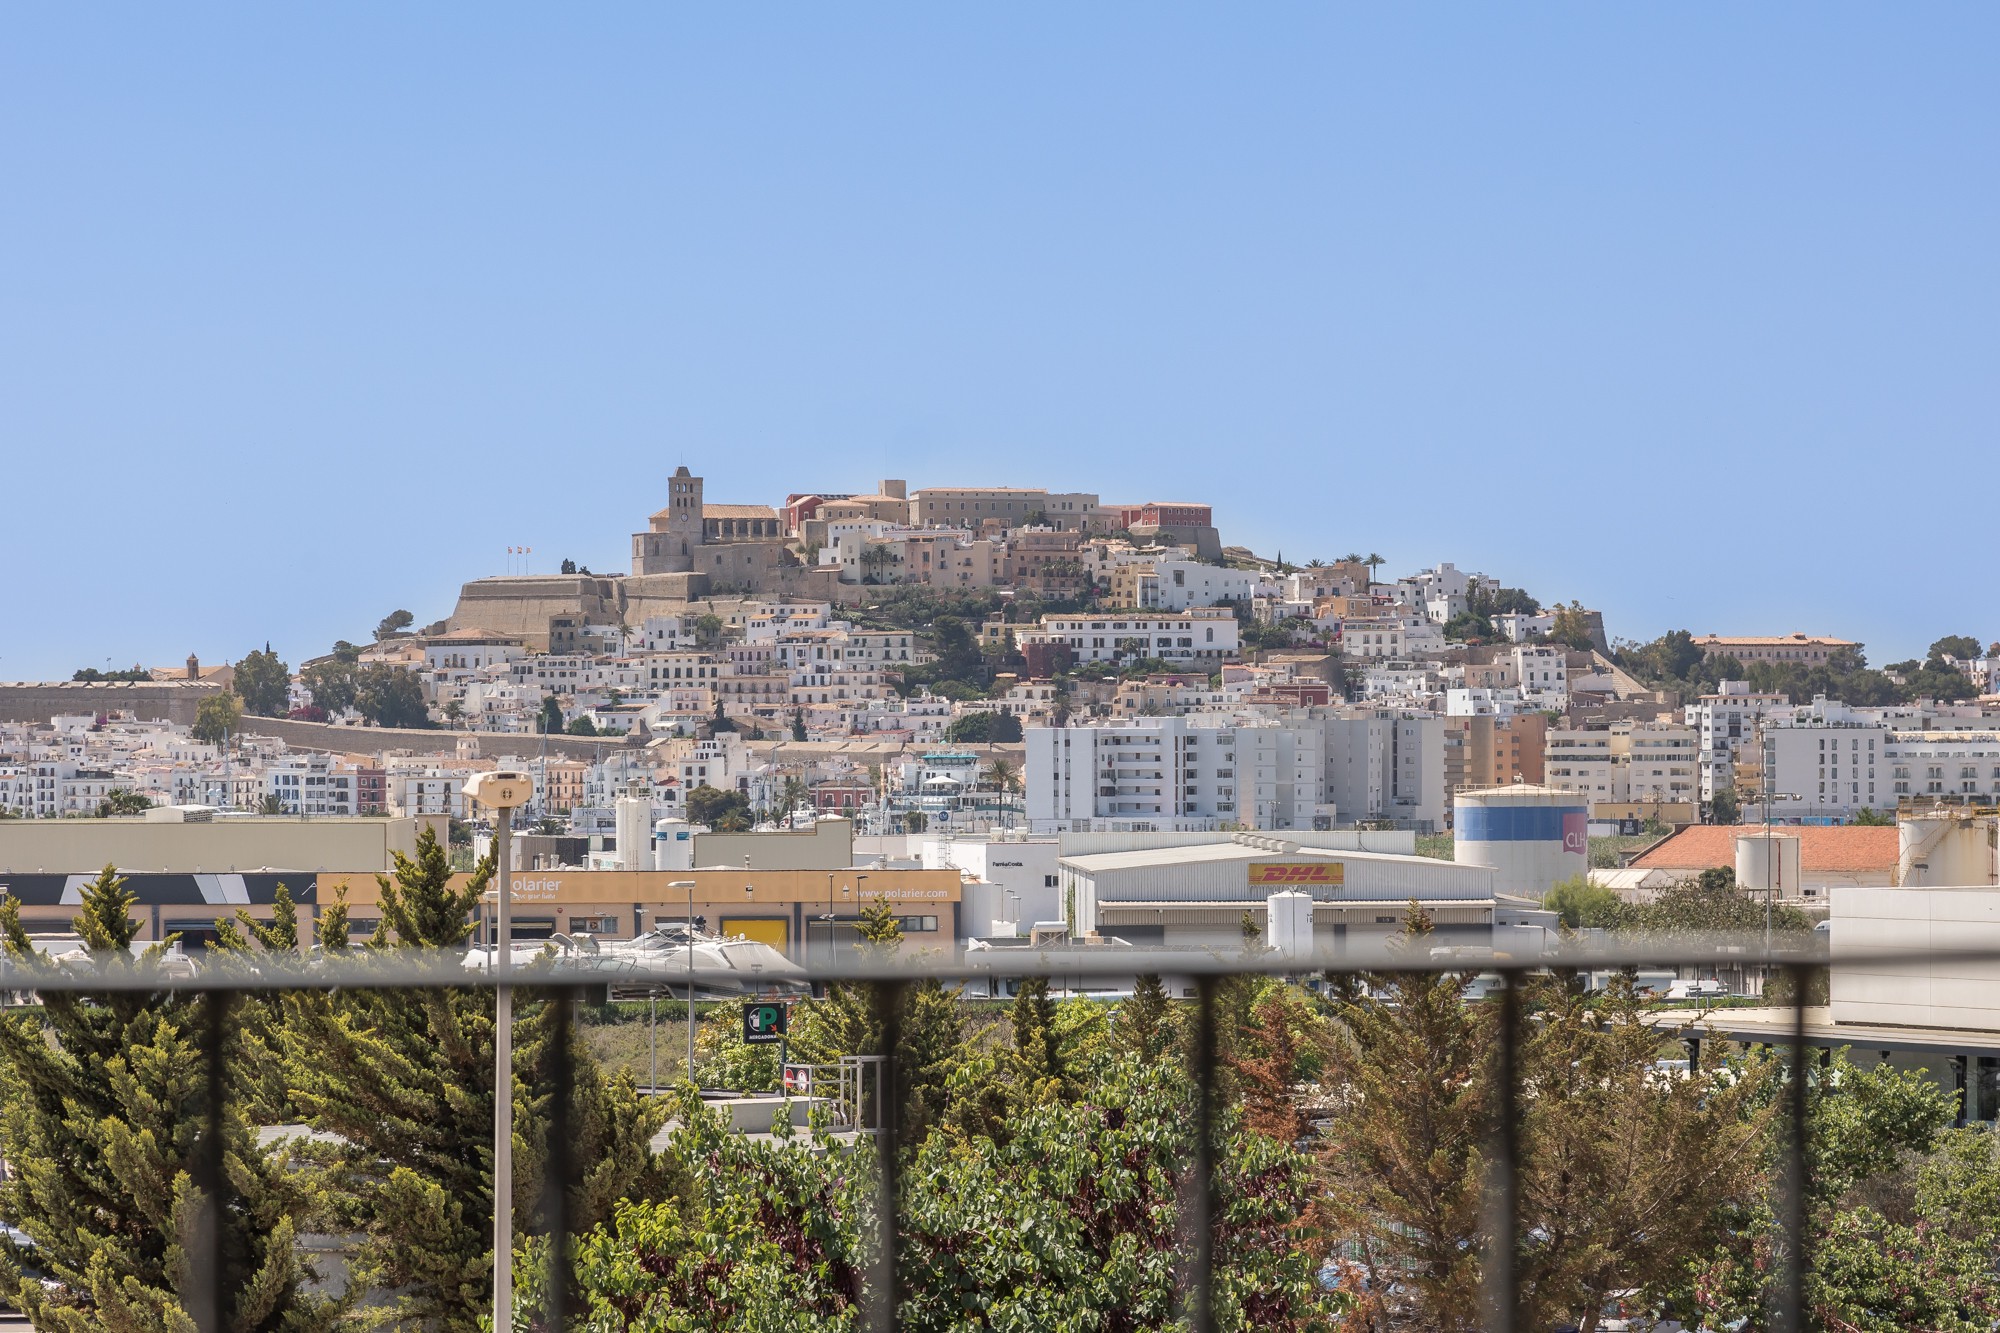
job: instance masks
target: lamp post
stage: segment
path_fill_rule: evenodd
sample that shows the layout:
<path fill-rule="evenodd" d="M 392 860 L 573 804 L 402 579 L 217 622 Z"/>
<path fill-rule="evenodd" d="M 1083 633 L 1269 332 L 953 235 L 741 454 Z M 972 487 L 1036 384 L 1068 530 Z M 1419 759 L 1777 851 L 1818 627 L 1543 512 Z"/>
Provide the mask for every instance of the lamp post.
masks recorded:
<path fill-rule="evenodd" d="M 693 908 L 696 881 L 673 881 L 668 888 L 686 888 L 688 895 L 688 904 L 685 943 L 687 982 L 687 1078 L 691 1085 L 695 1080 L 694 948 L 695 932 Z"/>
<path fill-rule="evenodd" d="M 1012 901 L 1014 905 L 1012 921 L 1014 928 L 1014 934 L 1017 938 L 1021 933 L 1019 911 L 1020 895 L 1010 890 L 1003 890 L 1003 899 Z"/>
<path fill-rule="evenodd" d="M 495 989 L 495 1082 L 493 1202 L 494 1228 L 494 1328 L 512 1328 L 513 1287 L 512 1274 L 512 1022 L 511 989 L 505 982 L 511 971 L 511 885 L 508 859 L 512 813 L 534 796 L 533 777 L 522 772 L 499 770 L 478 775 L 463 786 L 464 795 L 496 811 L 495 875 L 498 882 L 493 963 L 499 983 Z"/>

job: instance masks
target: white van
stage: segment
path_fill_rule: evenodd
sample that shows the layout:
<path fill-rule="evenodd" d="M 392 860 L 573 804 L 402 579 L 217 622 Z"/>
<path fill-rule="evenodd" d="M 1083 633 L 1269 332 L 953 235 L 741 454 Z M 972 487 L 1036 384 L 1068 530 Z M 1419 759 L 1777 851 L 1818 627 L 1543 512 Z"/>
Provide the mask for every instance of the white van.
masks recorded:
<path fill-rule="evenodd" d="M 1696 979 L 1675 981 L 1666 993 L 1669 1000 L 1712 999 L 1727 998 L 1730 993 L 1726 984 L 1716 979 Z"/>

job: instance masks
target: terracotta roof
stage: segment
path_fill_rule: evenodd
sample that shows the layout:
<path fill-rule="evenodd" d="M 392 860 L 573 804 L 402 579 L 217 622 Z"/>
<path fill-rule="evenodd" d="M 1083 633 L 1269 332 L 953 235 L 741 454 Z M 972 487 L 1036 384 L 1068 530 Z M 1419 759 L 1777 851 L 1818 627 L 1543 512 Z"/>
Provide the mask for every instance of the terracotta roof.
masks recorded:
<path fill-rule="evenodd" d="M 1801 870 L 1807 872 L 1890 870 L 1898 860 L 1898 829 L 1893 826 L 1773 826 L 1773 834 L 1800 838 Z M 1735 836 L 1761 832 L 1762 825 L 1705 825 L 1686 828 L 1657 844 L 1629 863 L 1633 868 L 1695 870 L 1735 865 Z"/>
<path fill-rule="evenodd" d="M 1722 636 L 1711 634 L 1697 638 L 1693 641 L 1698 645 L 1759 646 L 1797 645 L 1802 644 L 1840 647 L 1857 646 L 1855 642 L 1826 636 L 1812 636 L 1796 632 L 1790 635 L 1768 636 Z"/>
<path fill-rule="evenodd" d="M 703 518 L 736 519 L 751 518 L 772 519 L 777 518 L 777 511 L 769 506 L 759 505 L 703 504 Z"/>

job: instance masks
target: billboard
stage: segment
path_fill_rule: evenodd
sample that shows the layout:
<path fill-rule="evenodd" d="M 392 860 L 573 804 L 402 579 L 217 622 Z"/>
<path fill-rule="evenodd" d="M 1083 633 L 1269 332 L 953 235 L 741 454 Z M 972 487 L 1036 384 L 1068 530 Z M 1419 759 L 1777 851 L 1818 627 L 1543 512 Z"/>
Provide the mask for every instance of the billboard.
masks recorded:
<path fill-rule="evenodd" d="M 1252 886 L 1338 886 L 1344 883 L 1344 866 L 1341 862 L 1320 860 L 1307 862 L 1251 862 L 1248 867 L 1248 883 Z"/>

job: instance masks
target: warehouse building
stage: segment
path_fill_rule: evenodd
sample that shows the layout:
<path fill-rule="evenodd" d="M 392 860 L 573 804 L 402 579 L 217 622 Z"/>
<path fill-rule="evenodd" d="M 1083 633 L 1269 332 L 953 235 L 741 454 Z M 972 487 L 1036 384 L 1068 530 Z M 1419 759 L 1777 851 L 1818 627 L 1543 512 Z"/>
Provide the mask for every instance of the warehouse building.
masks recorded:
<path fill-rule="evenodd" d="M 1432 920 L 1440 945 L 1486 946 L 1492 942 L 1496 911 L 1516 904 L 1495 897 L 1493 868 L 1409 855 L 1357 850 L 1352 833 L 1285 837 L 1253 833 L 1238 833 L 1200 844 L 1063 856 L 1059 862 L 1061 885 L 1073 934 L 1111 936 L 1141 945 L 1228 947 L 1241 944 L 1244 914 L 1249 913 L 1264 933 L 1267 898 L 1285 890 L 1311 894 L 1315 950 L 1336 955 L 1351 944 L 1374 944 L 1405 929 L 1410 901 L 1417 900 Z"/>

